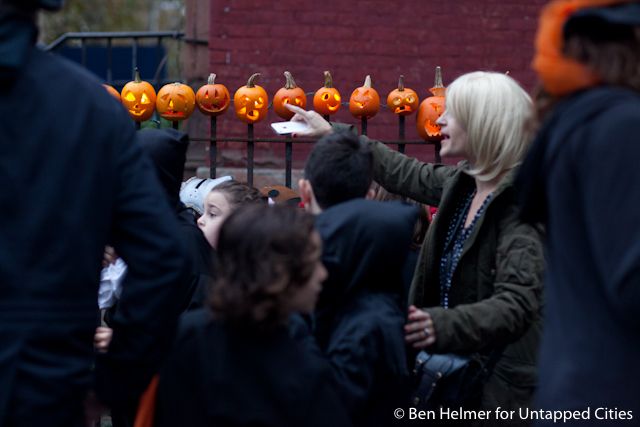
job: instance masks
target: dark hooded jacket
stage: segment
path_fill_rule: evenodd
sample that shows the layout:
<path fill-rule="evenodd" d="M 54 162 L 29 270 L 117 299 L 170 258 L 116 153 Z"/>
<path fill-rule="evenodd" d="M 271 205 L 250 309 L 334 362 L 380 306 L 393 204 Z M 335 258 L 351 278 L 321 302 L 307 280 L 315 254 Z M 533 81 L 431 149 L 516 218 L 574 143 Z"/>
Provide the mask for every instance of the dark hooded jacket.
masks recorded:
<path fill-rule="evenodd" d="M 320 347 L 332 364 L 342 397 L 349 410 L 355 425 L 370 426 L 385 426 L 393 423 L 393 409 L 406 405 L 408 372 L 403 328 L 406 318 L 406 300 L 404 296 L 402 273 L 418 213 L 415 207 L 394 202 L 387 203 L 361 200 L 352 200 L 328 208 L 317 217 L 317 228 L 323 240 L 323 261 L 329 273 L 318 302 L 315 319 L 315 333 Z"/>
<path fill-rule="evenodd" d="M 545 223 L 547 228 L 547 253 L 545 325 L 540 354 L 540 388 L 537 399 L 537 406 L 549 410 L 591 410 L 591 419 L 580 424 L 609 424 L 640 425 L 640 316 L 640 204 L 636 198 L 640 192 L 640 143 L 640 94 L 626 89 L 611 87 L 601 87 L 578 93 L 564 99 L 544 122 L 518 177 L 522 197 L 523 213 L 528 221 Z M 633 412 L 633 421 L 603 421 L 596 418 L 595 409 L 601 407 Z"/>
<path fill-rule="evenodd" d="M 171 206 L 174 206 L 180 225 L 180 233 L 187 250 L 188 259 L 191 263 L 189 276 L 182 285 L 181 289 L 182 297 L 176 304 L 179 311 L 198 308 L 203 306 L 213 274 L 213 265 L 212 260 L 213 250 L 197 225 L 196 218 L 190 210 L 186 208 L 179 198 L 180 189 L 183 177 L 189 138 L 187 134 L 174 129 L 146 129 L 139 132 L 138 140 L 141 147 L 149 156 L 154 164 L 157 176 L 165 191 L 166 196 Z"/>
<path fill-rule="evenodd" d="M 177 234 L 177 222 L 163 196 L 151 165 L 137 144 L 133 123 L 122 106 L 106 93 L 96 78 L 76 65 L 27 44 L 20 52 L 24 59 L 9 65 L 0 60 L 0 171 L 0 281 L 0 425 L 74 426 L 84 422 L 82 404 L 91 381 L 91 369 L 94 358 L 92 340 L 98 322 L 97 295 L 100 268 L 105 244 L 110 241 L 129 266 L 121 300 L 123 310 L 114 320 L 114 336 L 98 377 L 102 399 L 115 404 L 121 392 L 111 393 L 102 387 L 104 378 L 127 378 L 126 393 L 137 394 L 146 385 L 171 339 L 175 318 L 167 313 L 176 296 L 175 289 L 181 280 L 185 257 L 182 243 Z M 17 22 L 3 13 L 6 1 L 0 7 L 0 53 L 12 48 L 5 25 Z M 12 66 L 20 72 L 7 72 Z"/>

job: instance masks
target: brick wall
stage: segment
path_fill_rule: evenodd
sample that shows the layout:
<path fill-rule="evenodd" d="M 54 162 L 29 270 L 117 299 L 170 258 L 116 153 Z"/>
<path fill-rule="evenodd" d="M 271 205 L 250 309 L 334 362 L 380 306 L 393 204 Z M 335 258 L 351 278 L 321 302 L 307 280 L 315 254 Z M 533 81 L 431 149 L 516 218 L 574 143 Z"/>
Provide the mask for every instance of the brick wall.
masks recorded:
<path fill-rule="evenodd" d="M 323 84 L 323 70 L 330 70 L 336 86 L 347 101 L 353 89 L 362 84 L 366 74 L 370 74 L 382 100 L 396 86 L 399 74 L 405 75 L 405 85 L 417 91 L 421 99 L 428 96 L 428 89 L 433 83 L 435 65 L 442 66 L 445 85 L 461 74 L 476 70 L 507 71 L 528 89 L 532 88 L 535 78 L 529 67 L 537 18 L 544 0 L 401 0 L 326 0 L 322 1 L 278 0 L 209 0 L 209 69 L 218 75 L 218 82 L 227 85 L 232 94 L 254 71 L 263 74 L 259 83 L 271 96 L 284 84 L 283 70 L 292 71 L 298 84 L 308 92 L 313 92 Z M 385 108 L 369 122 L 369 135 L 376 138 L 391 139 L 397 136 L 397 118 Z M 219 136 L 245 134 L 246 128 L 229 112 L 219 119 Z M 281 146 L 258 148 L 257 156 L 263 165 L 280 164 Z M 226 163 L 242 162 L 243 151 L 232 144 L 227 144 L 224 157 Z M 256 125 L 256 135 L 272 136 L 268 123 L 281 120 L 271 111 L 268 119 Z M 407 151 L 426 160 L 433 159 L 433 148 L 415 148 Z M 407 119 L 407 139 L 418 139 L 415 129 L 415 115 Z M 335 117 L 338 122 L 357 123 L 345 107 Z M 296 150 L 294 166 L 301 166 L 307 150 Z"/>

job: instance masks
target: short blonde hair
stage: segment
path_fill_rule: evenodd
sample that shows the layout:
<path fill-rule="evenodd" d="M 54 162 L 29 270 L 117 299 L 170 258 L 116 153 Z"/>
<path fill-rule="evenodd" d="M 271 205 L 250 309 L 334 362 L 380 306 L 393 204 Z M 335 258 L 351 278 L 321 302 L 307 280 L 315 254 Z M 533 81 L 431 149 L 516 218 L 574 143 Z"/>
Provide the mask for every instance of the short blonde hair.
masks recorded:
<path fill-rule="evenodd" d="M 478 71 L 462 75 L 449 85 L 446 94 L 446 108 L 466 131 L 468 138 L 467 148 L 471 166 L 466 172 L 482 181 L 490 181 L 502 173 L 519 165 L 528 147 L 531 136 L 527 126 L 532 114 L 532 102 L 530 97 L 514 79 L 502 73 Z"/>

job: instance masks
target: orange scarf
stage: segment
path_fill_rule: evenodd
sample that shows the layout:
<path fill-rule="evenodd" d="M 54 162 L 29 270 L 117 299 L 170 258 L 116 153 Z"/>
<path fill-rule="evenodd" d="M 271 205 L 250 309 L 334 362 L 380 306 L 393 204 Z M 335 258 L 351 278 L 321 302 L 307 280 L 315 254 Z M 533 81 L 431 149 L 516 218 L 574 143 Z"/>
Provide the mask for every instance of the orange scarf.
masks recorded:
<path fill-rule="evenodd" d="M 535 43 L 536 52 L 533 62 L 533 68 L 537 73 L 546 91 L 554 96 L 563 96 L 575 91 L 595 85 L 600 81 L 599 76 L 585 65 L 563 55 L 563 27 L 568 18 L 578 10 L 587 8 L 609 6 L 621 3 L 626 3 L 630 0 L 554 0 L 543 8 L 540 18 Z"/>

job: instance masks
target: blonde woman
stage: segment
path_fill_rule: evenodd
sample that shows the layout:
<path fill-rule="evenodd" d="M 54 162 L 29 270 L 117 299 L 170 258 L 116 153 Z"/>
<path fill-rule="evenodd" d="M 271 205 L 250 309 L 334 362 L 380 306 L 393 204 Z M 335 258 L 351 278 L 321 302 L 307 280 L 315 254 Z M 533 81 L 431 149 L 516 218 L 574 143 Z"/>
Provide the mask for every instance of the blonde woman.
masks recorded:
<path fill-rule="evenodd" d="M 531 112 L 531 99 L 512 78 L 501 73 L 473 72 L 459 77 L 448 87 L 445 112 L 439 120 L 443 136 L 440 154 L 444 158 L 464 158 L 457 166 L 428 164 L 389 149 L 382 143 L 364 138 L 371 146 L 374 156 L 374 179 L 390 191 L 439 208 L 438 214 L 428 231 L 419 259 L 411 289 L 408 322 L 405 327 L 407 345 L 433 353 L 475 354 L 486 361 L 493 355 L 497 355 L 497 364 L 482 390 L 480 405 L 484 408 L 516 409 L 529 405 L 536 383 L 535 359 L 540 333 L 540 313 L 542 286 L 543 255 L 539 232 L 532 226 L 521 222 L 518 217 L 516 196 L 512 183 L 514 175 L 527 149 L 530 137 L 525 127 Z M 318 135 L 333 131 L 331 126 L 315 113 L 296 109 L 294 120 L 306 121 L 311 129 L 305 135 Z"/>

